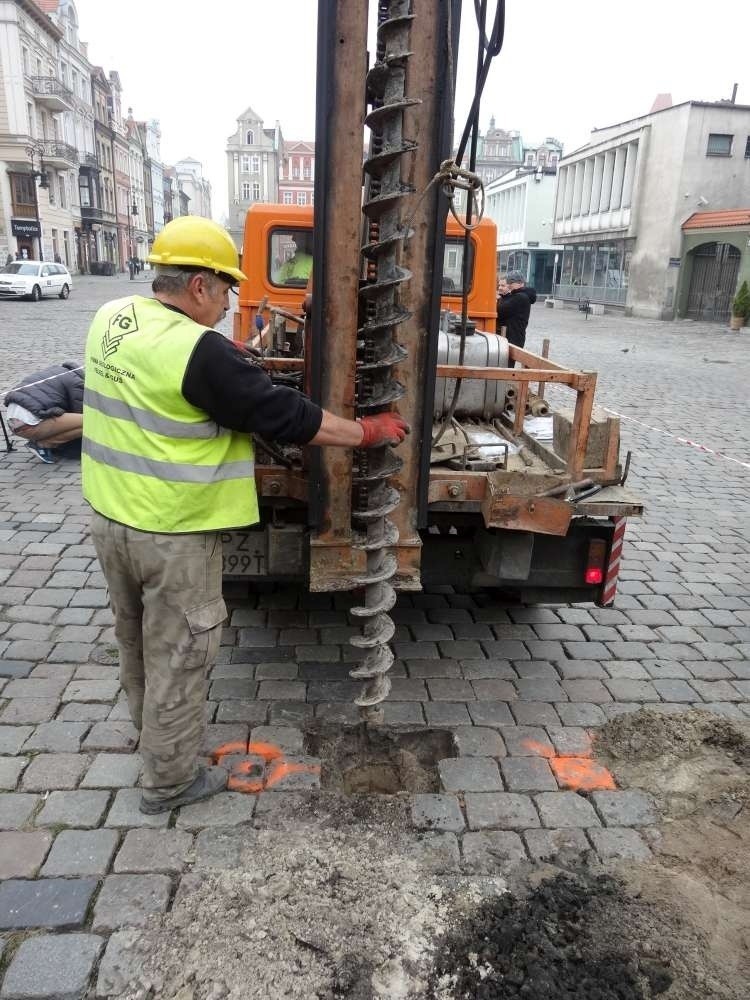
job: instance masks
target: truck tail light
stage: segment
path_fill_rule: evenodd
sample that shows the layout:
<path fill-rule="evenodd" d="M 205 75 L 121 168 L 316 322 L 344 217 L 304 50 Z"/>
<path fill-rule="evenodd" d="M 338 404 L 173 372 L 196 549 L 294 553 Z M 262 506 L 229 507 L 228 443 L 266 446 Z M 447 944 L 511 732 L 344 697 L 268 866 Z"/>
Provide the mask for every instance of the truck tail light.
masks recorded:
<path fill-rule="evenodd" d="M 597 585 L 602 583 L 604 579 L 604 573 L 606 553 L 606 541 L 603 539 L 594 539 L 589 544 L 586 566 L 584 575 L 585 583 L 591 585 Z"/>

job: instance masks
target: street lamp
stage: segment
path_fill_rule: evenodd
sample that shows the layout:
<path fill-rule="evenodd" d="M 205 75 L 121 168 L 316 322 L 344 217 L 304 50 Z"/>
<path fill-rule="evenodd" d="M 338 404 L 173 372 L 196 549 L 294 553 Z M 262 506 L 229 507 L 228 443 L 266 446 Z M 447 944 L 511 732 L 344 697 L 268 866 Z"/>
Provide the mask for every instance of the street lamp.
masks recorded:
<path fill-rule="evenodd" d="M 129 181 L 128 190 L 128 226 L 129 254 L 128 267 L 130 280 L 134 280 L 134 266 L 133 262 L 134 256 L 133 241 L 134 219 L 138 213 L 137 205 L 133 197 L 131 185 Z"/>
<path fill-rule="evenodd" d="M 37 235 L 39 246 L 39 260 L 44 261 L 41 222 L 36 184 L 38 180 L 43 189 L 49 189 L 48 176 L 45 169 L 44 158 L 44 146 L 41 141 L 35 140 L 25 147 L 25 150 L 30 162 L 31 168 L 30 172 L 33 179 L 35 217 L 38 231 Z M 34 166 L 38 159 L 39 169 Z"/>

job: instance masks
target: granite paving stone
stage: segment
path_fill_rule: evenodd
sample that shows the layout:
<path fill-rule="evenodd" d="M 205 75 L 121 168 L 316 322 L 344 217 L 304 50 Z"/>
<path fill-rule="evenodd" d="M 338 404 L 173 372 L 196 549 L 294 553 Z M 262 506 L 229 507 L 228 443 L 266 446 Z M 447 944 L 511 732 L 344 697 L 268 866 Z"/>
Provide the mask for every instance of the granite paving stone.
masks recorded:
<path fill-rule="evenodd" d="M 651 850 L 638 832 L 634 829 L 610 827 L 605 829 L 590 829 L 589 834 L 593 845 L 602 861 L 623 860 L 648 861 L 651 856 Z"/>
<path fill-rule="evenodd" d="M 63 693 L 62 702 L 111 702 L 116 698 L 120 687 L 118 680 L 74 680 L 68 684 Z"/>
<path fill-rule="evenodd" d="M 218 869 L 225 870 L 240 867 L 242 854 L 251 831 L 244 829 L 242 840 L 237 836 L 237 827 L 215 827 L 202 830 L 196 836 L 193 848 L 194 867 L 198 869 Z M 289 793 L 281 796 L 265 796 L 266 799 L 285 805 L 284 799 L 288 796 L 294 796 L 300 793 Z M 261 812 L 259 807 L 257 815 Z"/>
<path fill-rule="evenodd" d="M 635 789 L 624 790 L 592 792 L 591 798 L 607 826 L 631 827 L 652 825 L 658 821 L 658 814 L 654 798 L 648 793 Z"/>
<path fill-rule="evenodd" d="M 54 927 L 61 929 L 79 927 L 85 922 L 88 906 L 98 884 L 96 877 L 71 879 L 63 878 L 27 880 L 8 880 L 0 884 L 0 930 Z"/>
<path fill-rule="evenodd" d="M 34 730 L 32 726 L 25 725 L 13 726 L 7 726 L 0 724 L 0 753 L 6 755 L 14 755 L 18 754 Z"/>
<path fill-rule="evenodd" d="M 104 945 L 104 939 L 95 934 L 72 934 L 38 935 L 22 942 L 15 953 L 5 976 L 0 994 L 2 1000 L 80 1000 L 86 995 L 96 960 Z"/>
<path fill-rule="evenodd" d="M 513 680 L 519 675 L 508 660 L 496 659 L 482 659 L 480 660 L 460 660 L 461 671 L 465 679 L 475 681 L 473 680 L 496 679 Z"/>
<path fill-rule="evenodd" d="M 59 832 L 40 874 L 45 877 L 62 876 L 105 875 L 119 839 L 117 831 L 107 829 L 77 830 L 68 829 Z"/>
<path fill-rule="evenodd" d="M 465 703 L 441 702 L 425 702 L 424 708 L 427 725 L 436 728 L 447 726 L 469 726 L 473 720 L 469 708 Z M 475 703 L 471 703 L 472 709 Z"/>
<path fill-rule="evenodd" d="M 106 791 L 77 790 L 73 791 L 51 791 L 35 820 L 37 826 L 52 826 L 61 825 L 77 828 L 93 828 L 99 825 L 107 808 L 110 794 Z"/>
<path fill-rule="evenodd" d="M 178 811 L 176 824 L 179 829 L 198 829 L 214 826 L 232 826 L 251 821 L 256 803 L 256 796 L 232 792 L 221 792 L 207 801 L 183 807 Z"/>
<path fill-rule="evenodd" d="M 602 826 L 591 803 L 586 799 L 574 792 L 543 792 L 534 796 L 535 803 L 538 809 L 543 826 L 552 829 L 570 827 L 585 828 Z"/>
<path fill-rule="evenodd" d="M 106 876 L 95 905 L 92 922 L 92 930 L 100 932 L 110 932 L 133 926 L 143 926 L 151 915 L 164 912 L 168 906 L 172 892 L 172 883 L 169 876 L 161 874 L 136 875 L 132 874 L 115 874 Z"/>
<path fill-rule="evenodd" d="M 183 870 L 193 844 L 193 834 L 174 829 L 156 830 L 142 828 L 128 831 L 112 867 L 115 873 L 179 872 Z"/>
<path fill-rule="evenodd" d="M 12 792 L 0 793 L 0 830 L 13 830 L 22 828 L 30 819 L 40 800 L 40 796 L 31 794 Z"/>
<path fill-rule="evenodd" d="M 113 932 L 108 941 L 99 968 L 96 984 L 96 997 L 107 997 L 124 993 L 129 984 L 136 979 L 141 970 L 142 960 L 134 946 L 142 933 L 136 929 Z"/>
<path fill-rule="evenodd" d="M 540 756 L 508 757 L 501 761 L 500 766 L 504 781 L 509 791 L 520 792 L 550 791 L 557 788 L 557 782 L 546 759 Z"/>
<path fill-rule="evenodd" d="M 410 801 L 412 822 L 419 829 L 429 829 L 459 833 L 464 830 L 465 822 L 458 800 L 455 796 L 443 794 L 412 794 Z"/>
<path fill-rule="evenodd" d="M 116 792 L 105 821 L 105 826 L 112 828 L 130 828 L 135 827 L 166 828 L 170 822 L 171 812 L 149 815 L 140 812 L 139 807 L 142 794 L 140 788 L 123 788 Z"/>
<path fill-rule="evenodd" d="M 539 819 L 532 800 L 529 796 L 508 792 L 488 792 L 484 793 L 466 793 L 465 798 L 468 825 L 471 830 L 493 828 L 519 830 L 539 826 Z"/>
<path fill-rule="evenodd" d="M 457 679 L 441 679 L 430 679 L 426 682 L 430 697 L 434 701 L 459 702 L 466 702 L 475 700 L 475 693 L 471 683 L 465 680 Z"/>
<path fill-rule="evenodd" d="M 547 732 L 542 727 L 526 726 L 516 726 L 502 728 L 502 734 L 508 754 L 512 756 L 533 756 L 550 757 L 554 755 L 554 748 L 548 737 Z"/>
<path fill-rule="evenodd" d="M 36 678 L 24 678 L 10 680 L 4 690 L 3 697 L 11 699 L 21 699 L 25 698 L 34 699 L 55 699 L 59 700 L 67 684 L 65 679 L 58 680 L 53 678 L 42 679 Z M 44 654 L 38 659 L 45 659 Z"/>
<path fill-rule="evenodd" d="M 80 788 L 125 788 L 135 786 L 142 766 L 141 756 L 137 754 L 99 753 L 94 759 L 80 783 Z"/>
<path fill-rule="evenodd" d="M 473 693 L 477 700 L 485 702 L 507 702 L 515 700 L 518 696 L 516 689 L 512 683 L 508 680 L 497 679 L 493 679 L 471 680 L 471 686 L 473 689 Z"/>
<path fill-rule="evenodd" d="M 471 756 L 499 758 L 505 756 L 506 752 L 501 735 L 494 729 L 476 726 L 459 726 L 453 732 L 456 749 L 460 756 Z"/>
<path fill-rule="evenodd" d="M 384 725 L 403 726 L 423 726 L 425 722 L 423 703 L 418 701 L 391 702 L 387 701 L 384 705 Z"/>
<path fill-rule="evenodd" d="M 443 788 L 449 792 L 484 791 L 503 790 L 503 785 L 497 763 L 494 759 L 477 757 L 456 758 L 444 759 L 438 762 L 438 771 Z"/>
<path fill-rule="evenodd" d="M 516 701 L 510 706 L 517 725 L 543 726 L 560 725 L 560 718 L 553 705 L 544 702 L 532 701 Z"/>
<path fill-rule="evenodd" d="M 35 756 L 31 761 L 23 776 L 22 786 L 25 791 L 45 791 L 55 789 L 75 789 L 89 762 L 88 756 L 81 754 L 47 754 L 43 753 Z"/>
<path fill-rule="evenodd" d="M 530 857 L 536 861 L 554 860 L 560 856 L 576 859 L 591 849 L 584 830 L 571 827 L 560 829 L 527 829 L 523 835 Z"/>
<path fill-rule="evenodd" d="M 453 874 L 458 872 L 460 868 L 460 859 L 459 844 L 456 836 L 453 832 L 423 831 L 407 848 L 407 853 L 413 860 L 419 870 L 427 874 L 438 875 Z"/>
<path fill-rule="evenodd" d="M 595 726 L 602 725 L 606 720 L 605 711 L 611 703 L 598 704 L 578 702 L 570 702 L 566 703 L 558 703 L 556 707 L 561 724 L 566 727 Z"/>
<path fill-rule="evenodd" d="M 584 728 L 572 726 L 568 727 L 549 727 L 548 734 L 558 755 L 564 757 L 583 757 L 590 756 L 592 742 L 590 734 Z"/>
<path fill-rule="evenodd" d="M 695 679 L 691 681 L 691 685 L 696 691 L 699 697 L 692 700 L 697 701 L 701 699 L 707 702 L 728 702 L 743 701 L 743 694 L 737 689 L 736 685 L 727 680 L 708 681 Z"/>
<path fill-rule="evenodd" d="M 59 708 L 59 698 L 17 698 L 9 701 L 0 714 L 0 723 L 9 725 L 26 724 L 34 725 L 52 720 Z"/>
<path fill-rule="evenodd" d="M 526 853 L 522 840 L 517 833 L 509 831 L 486 831 L 465 834 L 462 843 L 464 863 L 469 871 L 479 874 L 493 874 L 506 871 L 516 863 L 526 860 Z"/>
<path fill-rule="evenodd" d="M 24 757 L 0 757 L 0 791 L 12 791 L 16 789 L 22 772 L 28 762 L 28 758 Z"/>
<path fill-rule="evenodd" d="M 23 832 L 19 831 L 2 831 L 0 835 L 0 879 L 19 878 L 32 878 L 37 874 L 42 863 L 52 842 L 52 834 L 46 831 Z"/>
<path fill-rule="evenodd" d="M 134 749 L 138 741 L 138 732 L 131 722 L 124 720 L 100 722 L 94 724 L 82 744 L 84 750 L 94 751 L 101 750 L 124 751 Z"/>
<path fill-rule="evenodd" d="M 40 751 L 54 753 L 76 753 L 80 750 L 81 742 L 90 727 L 88 723 L 81 722 L 51 721 L 37 726 L 32 735 L 29 736 L 24 745 L 25 751 Z"/>

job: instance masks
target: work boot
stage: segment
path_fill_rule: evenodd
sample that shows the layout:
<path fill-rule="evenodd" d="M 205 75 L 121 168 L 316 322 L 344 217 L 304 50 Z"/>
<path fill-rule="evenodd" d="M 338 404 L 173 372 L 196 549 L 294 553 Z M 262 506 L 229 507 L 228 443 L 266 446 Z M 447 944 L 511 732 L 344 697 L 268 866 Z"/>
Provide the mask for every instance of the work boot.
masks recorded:
<path fill-rule="evenodd" d="M 158 800 L 149 800 L 142 796 L 139 805 L 140 812 L 146 814 L 157 814 L 204 800 L 225 789 L 227 784 L 228 774 L 226 770 L 220 767 L 199 768 L 199 773 L 191 784 L 181 792 L 171 797 Z"/>

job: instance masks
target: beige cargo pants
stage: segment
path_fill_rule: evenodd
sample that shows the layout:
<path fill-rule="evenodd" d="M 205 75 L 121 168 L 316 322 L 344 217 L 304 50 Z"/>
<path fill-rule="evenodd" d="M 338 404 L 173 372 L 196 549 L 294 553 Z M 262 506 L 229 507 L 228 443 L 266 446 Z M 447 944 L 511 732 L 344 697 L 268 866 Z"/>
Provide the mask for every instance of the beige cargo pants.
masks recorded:
<path fill-rule="evenodd" d="M 120 657 L 120 680 L 126 694 L 132 721 L 141 734 L 140 748 L 144 761 L 142 783 L 145 798 L 156 801 L 179 793 L 194 780 L 204 729 L 207 674 L 217 655 L 226 608 L 222 596 L 222 557 L 219 533 L 172 535 L 140 532 L 94 513 L 91 524 L 92 537 L 109 590 Z"/>

